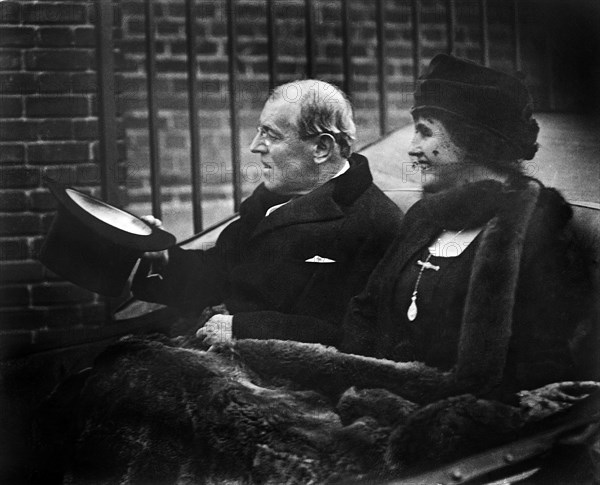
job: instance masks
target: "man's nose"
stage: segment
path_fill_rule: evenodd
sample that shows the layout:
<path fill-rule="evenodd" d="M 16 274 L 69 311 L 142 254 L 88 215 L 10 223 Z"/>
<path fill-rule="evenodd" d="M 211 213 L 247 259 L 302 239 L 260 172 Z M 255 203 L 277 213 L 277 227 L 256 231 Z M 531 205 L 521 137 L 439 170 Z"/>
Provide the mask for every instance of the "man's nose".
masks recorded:
<path fill-rule="evenodd" d="M 266 145 L 264 141 L 259 132 L 257 132 L 252 141 L 250 145 L 250 148 L 251 152 L 256 153 L 264 153 L 267 149 Z"/>

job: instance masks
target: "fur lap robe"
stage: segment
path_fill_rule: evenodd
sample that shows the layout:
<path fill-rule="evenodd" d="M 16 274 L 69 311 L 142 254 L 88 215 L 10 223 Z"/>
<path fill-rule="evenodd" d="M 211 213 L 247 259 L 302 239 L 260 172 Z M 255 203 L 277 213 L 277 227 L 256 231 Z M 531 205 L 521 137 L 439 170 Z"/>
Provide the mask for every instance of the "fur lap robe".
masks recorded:
<path fill-rule="evenodd" d="M 400 363 L 345 354 L 321 345 L 271 340 L 242 340 L 207 351 L 194 349 L 194 343 L 177 347 L 170 341 L 127 339 L 107 349 L 97 360 L 92 370 L 60 386 L 49 401 L 49 423 L 55 426 L 53 440 L 47 441 L 46 462 L 54 464 L 61 462 L 67 472 L 64 483 L 174 483 L 282 483 L 295 484 L 337 482 L 367 476 L 388 477 L 424 463 L 430 466 L 513 439 L 526 418 L 518 408 L 465 395 L 449 398 L 430 404 L 416 381 L 427 387 L 428 368 L 418 363 Z"/>

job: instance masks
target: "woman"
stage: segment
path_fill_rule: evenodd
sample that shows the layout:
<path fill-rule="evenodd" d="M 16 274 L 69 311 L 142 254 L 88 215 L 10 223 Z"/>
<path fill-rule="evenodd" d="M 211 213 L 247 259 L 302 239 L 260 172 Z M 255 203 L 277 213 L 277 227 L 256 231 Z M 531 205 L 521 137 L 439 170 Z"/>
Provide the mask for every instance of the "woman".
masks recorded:
<path fill-rule="evenodd" d="M 464 391 L 496 396 L 578 376 L 573 356 L 574 336 L 588 323 L 586 311 L 591 308 L 591 285 L 584 261 L 565 233 L 572 211 L 559 193 L 524 175 L 520 162 L 532 159 L 537 149 L 538 124 L 531 118 L 532 102 L 524 85 L 516 78 L 446 54 L 434 57 L 426 74 L 419 79 L 412 111 L 416 131 L 408 153 L 421 171 L 425 197 L 410 209 L 403 222 L 398 239 L 375 270 L 364 292 L 353 299 L 345 320 L 342 351 L 401 361 L 419 361 L 439 370 L 439 393 L 446 396 Z"/>

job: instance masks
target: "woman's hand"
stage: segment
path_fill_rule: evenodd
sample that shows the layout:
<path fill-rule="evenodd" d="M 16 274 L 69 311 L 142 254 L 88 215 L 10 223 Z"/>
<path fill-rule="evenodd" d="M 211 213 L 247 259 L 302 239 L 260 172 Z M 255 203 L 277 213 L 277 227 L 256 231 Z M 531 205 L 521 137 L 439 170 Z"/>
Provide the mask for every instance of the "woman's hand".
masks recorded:
<path fill-rule="evenodd" d="M 152 262 L 154 267 L 160 270 L 165 267 L 168 263 L 168 253 L 167 249 L 162 251 L 144 252 L 141 257 Z M 158 228 L 162 227 L 162 221 L 159 219 L 151 215 L 141 216 L 140 219 L 153 228 Z"/>
<path fill-rule="evenodd" d="M 205 324 L 205 325 L 196 332 L 196 337 L 204 337 L 203 342 L 209 345 L 213 345 L 217 343 L 223 343 L 233 341 L 232 326 L 233 315 L 223 315 L 219 314 L 211 317 Z"/>

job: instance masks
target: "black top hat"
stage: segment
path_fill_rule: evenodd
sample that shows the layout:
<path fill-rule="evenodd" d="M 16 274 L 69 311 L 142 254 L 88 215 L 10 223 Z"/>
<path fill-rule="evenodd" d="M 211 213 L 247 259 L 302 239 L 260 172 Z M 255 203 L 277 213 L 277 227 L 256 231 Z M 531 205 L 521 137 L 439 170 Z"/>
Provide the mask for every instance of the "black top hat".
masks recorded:
<path fill-rule="evenodd" d="M 39 256 L 40 261 L 51 270 L 66 279 L 89 290 L 108 296 L 119 296 L 123 291 L 133 268 L 143 252 L 163 250 L 175 244 L 176 239 L 173 235 L 160 229 L 151 227 L 136 216 L 74 189 L 68 188 L 48 177 L 43 180 L 58 202 L 58 209 Z"/>

